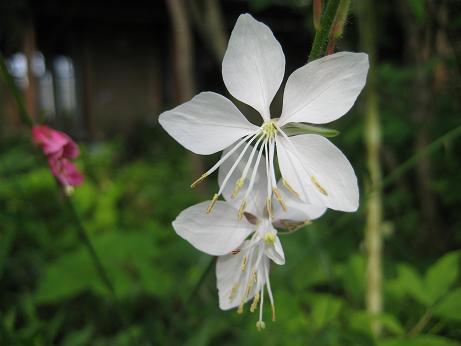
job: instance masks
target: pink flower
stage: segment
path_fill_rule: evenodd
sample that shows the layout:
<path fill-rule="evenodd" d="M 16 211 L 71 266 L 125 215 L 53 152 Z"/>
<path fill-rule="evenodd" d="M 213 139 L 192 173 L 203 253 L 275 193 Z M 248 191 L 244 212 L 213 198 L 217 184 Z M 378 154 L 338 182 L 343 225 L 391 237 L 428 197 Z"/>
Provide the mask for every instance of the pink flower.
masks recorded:
<path fill-rule="evenodd" d="M 82 183 L 84 179 L 83 175 L 79 172 L 74 164 L 69 160 L 65 158 L 56 159 L 50 157 L 48 161 L 50 169 L 52 173 L 64 187 L 74 186 L 78 186 Z"/>
<path fill-rule="evenodd" d="M 45 125 L 38 125 L 33 127 L 32 132 L 33 138 L 35 143 L 40 146 L 45 154 L 50 158 L 62 158 L 60 157 L 66 158 L 73 159 L 79 156 L 79 150 L 77 144 L 66 134 L 60 131 L 55 130 Z"/>
<path fill-rule="evenodd" d="M 71 160 L 79 156 L 80 152 L 77 144 L 66 134 L 51 128 L 45 125 L 35 125 L 32 130 L 32 136 L 35 143 L 40 146 L 47 157 L 49 166 L 52 173 L 66 190 L 67 191 L 71 191 L 72 187 L 80 185 L 84 179 L 83 175 L 78 170 Z"/>

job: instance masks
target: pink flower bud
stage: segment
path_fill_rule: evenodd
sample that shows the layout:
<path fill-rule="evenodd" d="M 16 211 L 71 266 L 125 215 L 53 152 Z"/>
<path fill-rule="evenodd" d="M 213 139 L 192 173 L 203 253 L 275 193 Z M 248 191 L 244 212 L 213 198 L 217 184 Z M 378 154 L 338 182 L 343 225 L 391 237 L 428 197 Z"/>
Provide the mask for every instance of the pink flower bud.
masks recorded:
<path fill-rule="evenodd" d="M 78 170 L 74 164 L 69 160 L 65 158 L 57 159 L 53 158 L 49 158 L 48 162 L 52 173 L 65 188 L 71 186 L 78 186 L 83 182 L 84 178 L 82 174 Z"/>
<path fill-rule="evenodd" d="M 79 149 L 76 143 L 66 134 L 60 131 L 55 130 L 45 125 L 35 125 L 32 130 L 32 134 L 34 142 L 41 147 L 44 153 L 50 158 L 64 158 L 73 159 L 79 156 Z"/>

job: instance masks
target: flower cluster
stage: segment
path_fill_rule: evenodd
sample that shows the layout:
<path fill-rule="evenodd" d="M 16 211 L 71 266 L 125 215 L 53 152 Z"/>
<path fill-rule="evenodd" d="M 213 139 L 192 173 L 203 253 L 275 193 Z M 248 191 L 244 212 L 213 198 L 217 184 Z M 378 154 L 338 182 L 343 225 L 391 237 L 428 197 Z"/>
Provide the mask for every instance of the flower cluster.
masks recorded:
<path fill-rule="evenodd" d="M 271 116 L 270 105 L 284 78 L 285 58 L 281 47 L 269 28 L 248 14 L 243 14 L 238 19 L 231 35 L 222 65 L 223 80 L 230 94 L 258 111 L 263 121 L 258 126 L 249 122 L 228 98 L 212 92 L 202 92 L 189 101 L 161 114 L 159 120 L 164 129 L 183 146 L 196 154 L 207 155 L 223 151 L 220 160 L 190 186 L 196 186 L 213 172 L 218 171 L 219 190 L 209 201 L 195 205 L 181 212 L 172 225 L 176 232 L 198 249 L 211 255 L 218 256 L 216 271 L 220 309 L 236 308 L 242 313 L 245 303 L 252 299 L 249 311 L 260 309 L 257 329 L 264 329 L 263 307 L 266 290 L 272 309 L 272 319 L 275 320 L 275 306 L 269 278 L 270 260 L 279 265 L 285 264 L 285 256 L 276 229 L 293 230 L 309 223 L 323 214 L 327 208 L 349 212 L 358 209 L 359 193 L 355 172 L 344 154 L 318 131 L 316 126 L 308 126 L 303 123 L 318 125 L 334 121 L 349 111 L 365 84 L 369 65 L 367 55 L 362 53 L 341 52 L 321 58 L 299 68 L 288 77 L 284 90 L 282 112 L 278 118 Z M 290 126 L 310 128 L 310 132 L 293 135 L 287 130 Z"/>
<path fill-rule="evenodd" d="M 40 146 L 47 157 L 49 166 L 52 173 L 63 187 L 64 187 L 66 191 L 71 191 L 74 186 L 80 185 L 83 181 L 83 176 L 78 170 L 72 161 L 73 159 L 77 158 L 80 154 L 78 146 L 67 134 L 44 125 L 37 125 L 32 128 L 32 136 L 35 143 Z"/>

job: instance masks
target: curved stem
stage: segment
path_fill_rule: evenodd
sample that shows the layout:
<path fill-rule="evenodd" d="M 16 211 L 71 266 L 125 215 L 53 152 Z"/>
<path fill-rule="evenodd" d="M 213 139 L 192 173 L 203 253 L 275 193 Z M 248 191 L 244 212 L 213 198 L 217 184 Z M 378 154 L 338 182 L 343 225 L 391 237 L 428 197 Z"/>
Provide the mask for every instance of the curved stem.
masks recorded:
<path fill-rule="evenodd" d="M 311 50 L 309 54 L 308 63 L 322 56 L 327 42 L 328 38 L 340 1 L 341 0 L 329 0 L 324 13 L 321 18 L 319 30 L 316 32 Z"/>

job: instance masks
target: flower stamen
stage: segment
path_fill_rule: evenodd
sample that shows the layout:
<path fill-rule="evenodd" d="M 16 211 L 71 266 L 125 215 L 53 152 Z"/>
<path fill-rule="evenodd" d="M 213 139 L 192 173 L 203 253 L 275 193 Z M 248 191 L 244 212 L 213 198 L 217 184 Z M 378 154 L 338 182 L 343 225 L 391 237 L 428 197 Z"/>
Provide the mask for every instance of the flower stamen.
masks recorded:
<path fill-rule="evenodd" d="M 247 258 L 245 255 L 242 261 L 241 267 L 241 271 L 244 272 L 246 269 L 247 262 Z"/>
<path fill-rule="evenodd" d="M 250 312 L 252 312 L 253 313 L 256 309 L 258 305 L 260 298 L 260 296 L 259 291 L 255 296 L 252 303 L 250 307 Z"/>
<path fill-rule="evenodd" d="M 229 301 L 232 301 L 236 297 L 238 289 L 241 286 L 239 285 L 241 284 L 238 283 L 234 284 L 231 290 L 231 292 L 229 296 Z"/>
<path fill-rule="evenodd" d="M 231 195 L 231 198 L 235 199 L 237 196 L 242 187 L 243 187 L 245 180 L 243 177 L 241 177 L 236 181 L 234 189 Z"/>
<path fill-rule="evenodd" d="M 214 195 L 210 204 L 207 209 L 207 213 L 210 214 L 216 203 L 219 197 L 219 195 L 218 194 L 214 194 Z"/>
<path fill-rule="evenodd" d="M 328 196 L 328 194 L 326 190 L 322 187 L 318 181 L 315 176 L 311 176 L 311 180 L 314 185 L 319 191 L 321 193 L 326 196 Z"/>
<path fill-rule="evenodd" d="M 210 175 L 207 173 L 205 173 L 203 174 L 190 185 L 191 188 L 195 188 L 198 185 Z"/>
<path fill-rule="evenodd" d="M 268 197 L 266 201 L 266 207 L 269 218 L 270 219 L 272 220 L 273 219 L 272 206 L 272 201 L 270 197 Z"/>
<path fill-rule="evenodd" d="M 287 212 L 287 208 L 278 189 L 275 187 L 273 187 L 272 190 L 277 200 L 281 206 L 284 212 Z"/>
<path fill-rule="evenodd" d="M 239 206 L 238 216 L 238 220 L 241 220 L 244 214 L 246 206 L 247 206 L 247 203 L 245 199 L 241 202 L 240 208 Z"/>
<path fill-rule="evenodd" d="M 282 178 L 282 183 L 285 188 L 291 193 L 297 197 L 299 198 L 299 193 L 295 190 L 293 188 L 288 182 L 286 179 Z"/>

